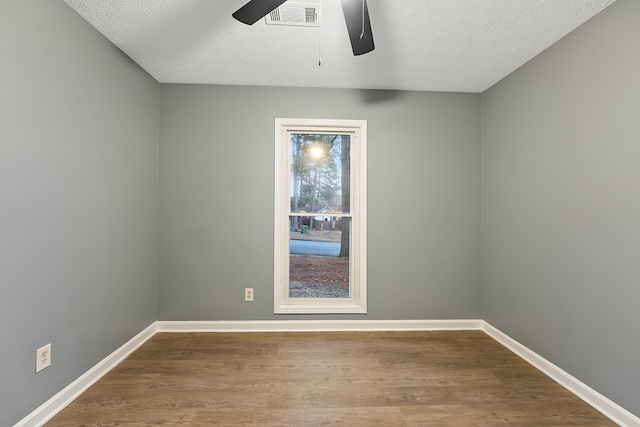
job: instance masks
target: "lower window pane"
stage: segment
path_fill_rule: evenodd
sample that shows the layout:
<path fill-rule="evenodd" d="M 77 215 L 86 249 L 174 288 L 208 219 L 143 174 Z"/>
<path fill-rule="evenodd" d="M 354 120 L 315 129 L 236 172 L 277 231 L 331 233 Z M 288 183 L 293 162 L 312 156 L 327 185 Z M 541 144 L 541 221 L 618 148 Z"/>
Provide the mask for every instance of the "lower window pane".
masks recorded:
<path fill-rule="evenodd" d="M 350 265 L 350 218 L 325 216 L 290 216 L 289 298 L 349 298 L 351 294 Z"/>

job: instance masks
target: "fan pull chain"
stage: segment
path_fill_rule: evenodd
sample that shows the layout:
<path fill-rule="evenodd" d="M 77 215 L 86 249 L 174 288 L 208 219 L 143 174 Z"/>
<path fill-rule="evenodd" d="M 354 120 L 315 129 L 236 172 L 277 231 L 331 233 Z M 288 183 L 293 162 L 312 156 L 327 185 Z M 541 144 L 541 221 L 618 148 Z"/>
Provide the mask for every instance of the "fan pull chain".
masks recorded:
<path fill-rule="evenodd" d="M 360 35 L 360 39 L 363 39 L 365 36 L 365 1 L 367 0 L 362 0 L 362 30 Z"/>
<path fill-rule="evenodd" d="M 318 66 L 321 66 L 322 61 L 321 54 L 321 22 L 319 22 L 318 29 Z"/>

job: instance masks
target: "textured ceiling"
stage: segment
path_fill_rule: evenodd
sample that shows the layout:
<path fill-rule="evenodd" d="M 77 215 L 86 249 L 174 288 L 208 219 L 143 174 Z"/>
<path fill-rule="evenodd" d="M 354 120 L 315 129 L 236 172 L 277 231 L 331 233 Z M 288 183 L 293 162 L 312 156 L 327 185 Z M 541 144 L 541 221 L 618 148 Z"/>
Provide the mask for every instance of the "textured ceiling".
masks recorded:
<path fill-rule="evenodd" d="M 295 0 L 295 3 L 320 4 L 320 28 L 266 25 L 264 18 L 251 27 L 238 22 L 230 15 L 248 0 L 63 0 L 98 30 L 160 82 L 315 87 L 392 89 L 432 91 L 479 92 L 484 91 L 615 1 L 611 0 L 367 0 L 376 48 L 372 53 L 356 57 L 352 53 L 339 0 Z"/>

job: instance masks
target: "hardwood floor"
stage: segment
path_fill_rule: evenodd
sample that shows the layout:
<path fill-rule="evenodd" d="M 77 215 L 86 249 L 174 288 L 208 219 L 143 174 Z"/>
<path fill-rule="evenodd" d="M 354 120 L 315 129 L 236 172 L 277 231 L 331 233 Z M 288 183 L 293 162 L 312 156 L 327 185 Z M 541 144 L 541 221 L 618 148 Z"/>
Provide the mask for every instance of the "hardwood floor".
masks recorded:
<path fill-rule="evenodd" d="M 74 426 L 278 426 L 383 426 L 387 427 L 446 426 L 616 426 L 611 421 L 479 330 L 443 332 L 277 333 L 159 333 L 47 423 L 47 427 Z"/>

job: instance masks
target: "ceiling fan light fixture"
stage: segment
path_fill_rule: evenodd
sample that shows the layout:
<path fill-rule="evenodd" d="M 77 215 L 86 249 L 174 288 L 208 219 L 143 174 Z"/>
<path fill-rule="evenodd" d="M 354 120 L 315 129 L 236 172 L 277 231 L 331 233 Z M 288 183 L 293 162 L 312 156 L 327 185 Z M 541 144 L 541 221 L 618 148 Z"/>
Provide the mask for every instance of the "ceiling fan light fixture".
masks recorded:
<path fill-rule="evenodd" d="M 343 12 L 354 56 L 362 55 L 375 49 L 373 38 L 370 19 L 366 0 L 341 0 Z M 294 4 L 288 4 L 284 7 L 279 8 L 287 0 L 251 0 L 231 15 L 236 19 L 248 25 L 252 25 L 263 17 L 266 17 L 268 23 L 271 18 L 271 23 L 282 22 L 284 11 L 289 7 L 295 8 Z M 285 25 L 310 25 L 309 21 L 317 18 L 318 14 L 314 13 L 309 7 L 303 5 L 298 8 L 298 17 L 290 19 L 300 23 L 289 23 Z M 312 26 L 320 26 L 316 21 Z M 270 13 L 278 8 L 275 14 Z"/>

